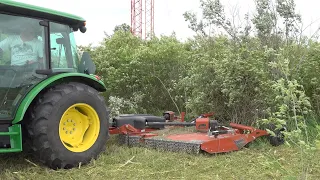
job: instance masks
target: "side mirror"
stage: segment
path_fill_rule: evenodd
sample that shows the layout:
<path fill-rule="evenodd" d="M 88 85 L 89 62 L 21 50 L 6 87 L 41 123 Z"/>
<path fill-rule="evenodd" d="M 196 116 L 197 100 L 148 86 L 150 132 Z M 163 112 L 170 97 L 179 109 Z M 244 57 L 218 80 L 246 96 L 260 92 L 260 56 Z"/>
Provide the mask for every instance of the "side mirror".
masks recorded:
<path fill-rule="evenodd" d="M 95 74 L 96 68 L 96 67 L 91 58 L 88 52 L 83 52 L 83 53 L 79 66 L 79 71 L 80 73 L 91 74 Z"/>
<path fill-rule="evenodd" d="M 86 32 L 87 28 L 85 26 L 81 26 L 80 29 L 81 32 L 84 33 Z"/>

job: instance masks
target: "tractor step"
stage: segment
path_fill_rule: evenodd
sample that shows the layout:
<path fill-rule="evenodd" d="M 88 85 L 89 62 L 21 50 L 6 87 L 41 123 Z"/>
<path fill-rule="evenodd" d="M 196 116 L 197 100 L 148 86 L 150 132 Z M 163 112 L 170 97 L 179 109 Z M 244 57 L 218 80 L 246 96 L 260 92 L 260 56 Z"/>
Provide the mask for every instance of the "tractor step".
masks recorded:
<path fill-rule="evenodd" d="M 6 153 L 21 152 L 22 150 L 22 137 L 21 126 L 20 124 L 16 124 L 6 128 L 6 131 L 3 131 L 3 127 L 2 130 L 1 128 L 2 132 L 0 132 L 0 144 L 2 145 L 0 149 L 0 153 Z"/>

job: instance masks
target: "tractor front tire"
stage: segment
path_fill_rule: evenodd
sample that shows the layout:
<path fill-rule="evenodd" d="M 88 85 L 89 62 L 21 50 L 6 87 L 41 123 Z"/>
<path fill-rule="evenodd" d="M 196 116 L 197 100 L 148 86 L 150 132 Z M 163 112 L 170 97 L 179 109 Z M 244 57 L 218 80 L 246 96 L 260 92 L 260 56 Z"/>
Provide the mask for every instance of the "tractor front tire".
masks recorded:
<path fill-rule="evenodd" d="M 92 159 L 96 159 L 101 152 L 105 151 L 107 141 L 109 137 L 108 126 L 108 118 L 109 114 L 103 97 L 99 95 L 96 90 L 84 84 L 74 82 L 70 82 L 57 85 L 38 97 L 33 105 L 29 110 L 29 118 L 27 125 L 27 135 L 34 155 L 40 162 L 53 169 L 69 169 L 77 166 L 80 164 L 88 164 Z"/>

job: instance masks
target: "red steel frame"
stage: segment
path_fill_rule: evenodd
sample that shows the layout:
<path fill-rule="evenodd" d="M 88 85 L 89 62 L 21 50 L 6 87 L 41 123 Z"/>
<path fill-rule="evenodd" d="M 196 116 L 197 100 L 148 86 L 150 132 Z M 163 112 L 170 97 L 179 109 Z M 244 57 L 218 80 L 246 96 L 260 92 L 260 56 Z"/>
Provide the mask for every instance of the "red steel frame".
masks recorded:
<path fill-rule="evenodd" d="M 153 36 L 154 30 L 154 0 L 145 0 L 145 30 L 144 39 L 149 39 Z"/>
<path fill-rule="evenodd" d="M 137 36 L 142 39 L 150 39 L 154 34 L 154 0 L 131 0 L 131 33 L 136 36 Z M 144 13 L 144 17 L 143 19 L 143 15 Z"/>
<path fill-rule="evenodd" d="M 257 138 L 261 136 L 267 136 L 268 132 L 264 130 L 256 129 L 252 127 L 239 124 L 231 123 L 230 122 L 230 127 L 234 129 L 236 133 L 230 134 L 223 134 L 216 136 L 218 137 L 209 136 L 205 133 L 194 133 L 178 135 L 171 135 L 167 136 L 167 139 L 178 141 L 192 142 L 193 140 L 202 141 L 200 148 L 204 151 L 210 154 L 219 153 L 224 153 L 233 151 L 237 151 L 239 150 L 249 143 L 253 141 Z M 249 131 L 249 133 L 245 133 L 245 131 Z"/>
<path fill-rule="evenodd" d="M 142 7 L 143 9 L 142 2 L 144 0 L 131 0 L 131 32 L 132 34 L 141 38 L 142 38 L 142 11 L 143 13 Z"/>
<path fill-rule="evenodd" d="M 202 150 L 210 154 L 218 153 L 222 153 L 241 150 L 239 149 L 243 148 L 247 144 L 253 141 L 257 138 L 263 136 L 267 136 L 270 134 L 265 130 L 257 129 L 253 127 L 234 123 L 230 123 L 229 127 L 225 127 L 222 129 L 228 130 L 232 129 L 234 133 L 221 134 L 217 136 L 211 135 L 201 129 L 195 128 L 200 131 L 196 132 L 198 133 L 180 134 L 169 135 L 165 137 L 170 140 L 189 142 L 196 141 L 200 141 L 202 142 L 200 146 L 201 150 Z M 109 134 L 125 134 L 131 136 L 140 136 L 142 142 L 146 139 L 154 136 L 158 136 L 155 129 L 148 128 L 144 129 L 137 129 L 129 124 L 127 124 L 117 128 L 113 127 L 109 128 Z M 209 117 L 213 115 L 213 113 L 209 113 L 207 114 L 203 114 L 201 118 L 197 118 L 209 122 Z M 184 112 L 181 117 L 180 122 L 184 122 Z M 178 125 L 174 127 L 179 127 L 179 125 Z"/>

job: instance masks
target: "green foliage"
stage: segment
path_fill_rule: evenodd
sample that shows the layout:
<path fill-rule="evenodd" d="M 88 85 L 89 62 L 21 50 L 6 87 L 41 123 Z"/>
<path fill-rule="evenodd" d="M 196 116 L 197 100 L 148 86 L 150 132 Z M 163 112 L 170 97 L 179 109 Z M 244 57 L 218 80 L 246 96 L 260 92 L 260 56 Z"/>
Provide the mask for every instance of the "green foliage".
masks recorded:
<path fill-rule="evenodd" d="M 155 113 L 161 112 L 167 110 L 172 110 L 179 112 L 184 101 L 181 91 L 177 85 L 178 81 L 185 76 L 185 65 L 189 55 L 188 46 L 181 43 L 174 37 L 163 37 L 159 39 L 156 38 L 146 42 L 141 40 L 127 32 L 118 31 L 112 37 L 107 37 L 101 45 L 95 49 L 91 49 L 91 55 L 97 65 L 97 73 L 102 76 L 109 90 L 104 94 L 107 99 L 112 97 L 121 98 L 128 102 L 133 103 L 137 107 L 136 111 L 142 112 Z"/>
<path fill-rule="evenodd" d="M 178 113 L 185 111 L 188 117 L 193 117 L 206 112 L 215 112 L 215 118 L 223 122 L 235 122 L 249 125 L 274 124 L 278 127 L 287 126 L 286 136 L 294 143 L 307 146 L 317 139 L 316 127 L 320 116 L 320 75 L 319 71 L 320 63 L 320 44 L 299 34 L 301 18 L 295 11 L 294 1 L 277 0 L 274 6 L 270 0 L 256 0 L 256 12 L 252 18 L 246 13 L 244 24 L 236 25 L 235 20 L 226 15 L 223 4 L 218 0 L 201 0 L 202 19 L 198 19 L 196 15 L 190 11 L 184 13 L 185 20 L 189 22 L 189 28 L 198 33 L 195 37 L 185 42 L 179 42 L 174 35 L 157 37 L 145 41 L 131 35 L 126 25 L 117 26 L 113 35 L 105 37 L 100 46 L 96 47 L 82 47 L 82 50 L 89 51 L 97 66 L 97 72 L 104 80 L 108 88 L 104 96 L 109 102 L 112 112 L 112 116 L 122 113 L 149 113 L 161 115 L 163 111 L 172 110 Z M 224 31 L 216 33 L 219 28 Z"/>
<path fill-rule="evenodd" d="M 130 32 L 130 28 L 131 29 L 129 25 L 124 23 L 120 25 L 118 25 L 114 28 L 114 32 L 120 31 L 129 32 Z"/>
<path fill-rule="evenodd" d="M 204 111 L 215 111 L 217 116 L 222 120 L 251 123 L 263 112 L 264 106 L 266 106 L 265 99 L 268 94 L 268 88 L 270 83 L 268 79 L 268 74 L 265 70 L 266 66 L 265 61 L 268 57 L 256 48 L 254 39 L 251 45 L 235 46 L 224 37 L 218 37 L 207 41 L 200 50 L 196 51 L 190 62 L 193 65 L 187 70 L 188 76 L 182 79 L 183 85 L 187 87 L 191 90 L 188 98 L 187 105 L 190 109 L 198 114 Z"/>
<path fill-rule="evenodd" d="M 303 86 L 299 84 L 297 80 L 291 80 L 287 77 L 290 75 L 289 63 L 289 59 L 280 59 L 282 58 L 281 54 L 279 55 L 280 61 L 269 63 L 273 68 L 277 68 L 283 74 L 284 78 L 281 78 L 273 82 L 272 86 L 273 97 L 274 101 L 272 106 L 268 109 L 269 115 L 268 119 L 263 119 L 261 123 L 268 124 L 273 124 L 276 126 L 275 130 L 280 129 L 285 126 L 288 131 L 284 132 L 286 139 L 293 142 L 305 146 L 308 141 L 308 133 L 307 124 L 308 126 L 307 118 L 310 117 L 310 113 L 312 113 L 310 100 L 305 94 Z"/>

